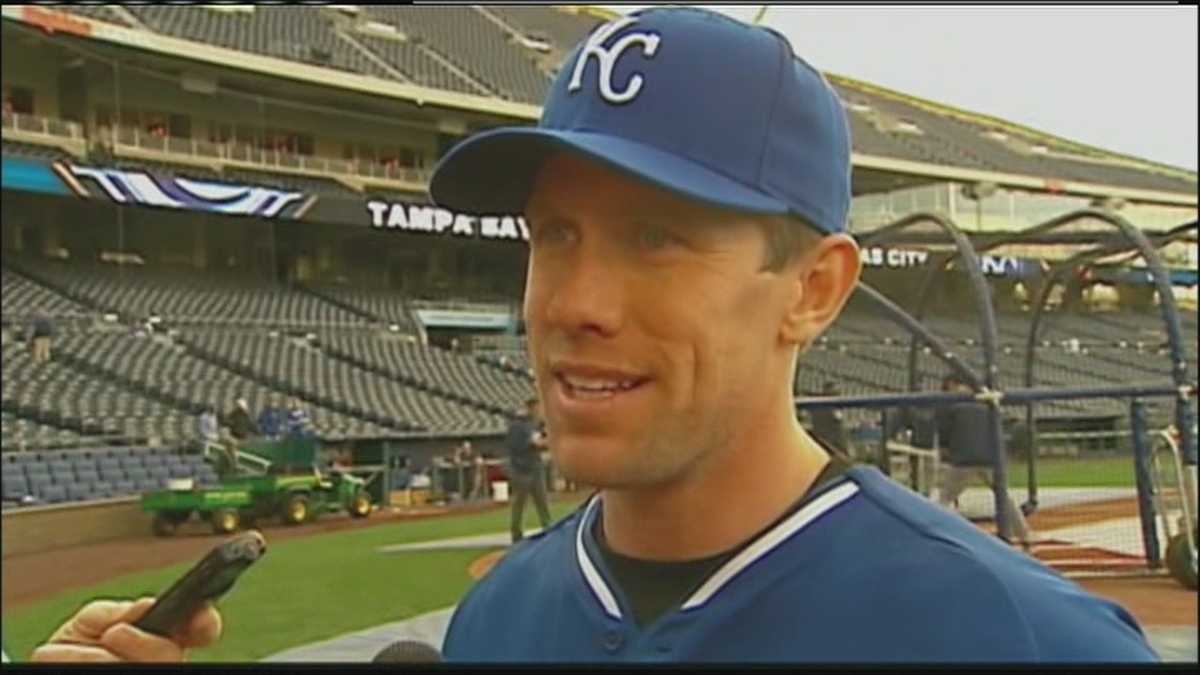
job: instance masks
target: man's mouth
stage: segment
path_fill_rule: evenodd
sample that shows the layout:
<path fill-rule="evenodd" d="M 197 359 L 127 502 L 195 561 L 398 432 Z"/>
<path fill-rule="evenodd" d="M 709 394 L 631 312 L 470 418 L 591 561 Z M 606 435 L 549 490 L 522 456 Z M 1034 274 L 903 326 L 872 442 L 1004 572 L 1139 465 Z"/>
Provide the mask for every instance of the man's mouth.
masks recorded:
<path fill-rule="evenodd" d="M 593 366 L 564 366 L 552 368 L 555 378 L 560 384 L 564 392 L 571 400 L 604 400 L 635 390 L 650 380 L 646 377 Z"/>

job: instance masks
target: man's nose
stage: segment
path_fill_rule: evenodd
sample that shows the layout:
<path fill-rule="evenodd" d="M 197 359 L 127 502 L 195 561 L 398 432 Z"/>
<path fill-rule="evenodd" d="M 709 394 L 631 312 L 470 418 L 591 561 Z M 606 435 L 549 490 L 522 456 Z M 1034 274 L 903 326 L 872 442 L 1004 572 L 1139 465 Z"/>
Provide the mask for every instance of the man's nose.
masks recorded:
<path fill-rule="evenodd" d="M 617 265 L 613 264 L 610 257 L 595 246 L 580 246 L 574 256 L 560 267 L 560 273 L 552 283 L 546 317 L 549 322 L 571 334 L 590 333 L 600 336 L 612 336 L 620 330 L 624 315 L 624 284 Z"/>

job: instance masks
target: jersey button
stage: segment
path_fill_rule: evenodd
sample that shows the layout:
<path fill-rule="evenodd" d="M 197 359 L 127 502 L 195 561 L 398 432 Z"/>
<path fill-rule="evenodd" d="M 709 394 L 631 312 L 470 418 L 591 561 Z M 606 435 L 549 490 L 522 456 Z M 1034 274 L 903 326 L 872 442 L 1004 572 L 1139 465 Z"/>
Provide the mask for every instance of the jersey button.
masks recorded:
<path fill-rule="evenodd" d="M 605 650 L 611 653 L 615 653 L 621 649 L 624 642 L 624 638 L 622 634 L 615 630 L 610 630 L 605 632 L 602 638 L 602 645 Z"/>

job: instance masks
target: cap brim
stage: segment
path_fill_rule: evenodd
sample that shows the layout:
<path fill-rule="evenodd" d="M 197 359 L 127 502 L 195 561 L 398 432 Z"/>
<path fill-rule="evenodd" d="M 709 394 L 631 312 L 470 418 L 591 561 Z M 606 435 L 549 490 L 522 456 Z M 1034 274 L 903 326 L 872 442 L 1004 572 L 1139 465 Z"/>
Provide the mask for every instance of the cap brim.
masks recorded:
<path fill-rule="evenodd" d="M 521 127 L 499 129 L 475 135 L 456 146 L 439 162 L 430 183 L 430 195 L 438 206 L 473 214 L 522 214 L 538 171 L 545 160 L 557 152 L 573 153 L 605 164 L 686 198 L 737 211 L 770 214 L 786 214 L 789 210 L 785 203 L 708 168 L 645 144 L 598 133 Z"/>

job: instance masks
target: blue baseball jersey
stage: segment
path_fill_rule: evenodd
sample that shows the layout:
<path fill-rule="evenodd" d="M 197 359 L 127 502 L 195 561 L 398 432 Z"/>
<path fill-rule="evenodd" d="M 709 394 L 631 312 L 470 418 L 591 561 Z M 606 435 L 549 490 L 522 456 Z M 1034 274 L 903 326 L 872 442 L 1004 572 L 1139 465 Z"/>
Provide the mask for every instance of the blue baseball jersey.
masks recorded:
<path fill-rule="evenodd" d="M 603 501 L 598 496 L 547 531 L 516 546 L 463 598 L 452 619 L 442 648 L 447 662 L 1150 662 L 1158 660 L 1133 617 L 1118 605 L 1097 597 L 950 512 L 886 478 L 874 467 L 857 467 L 811 496 L 799 509 L 753 541 L 703 582 L 681 606 L 641 629 L 635 624 L 630 605 L 606 568 L 591 529 Z"/>

